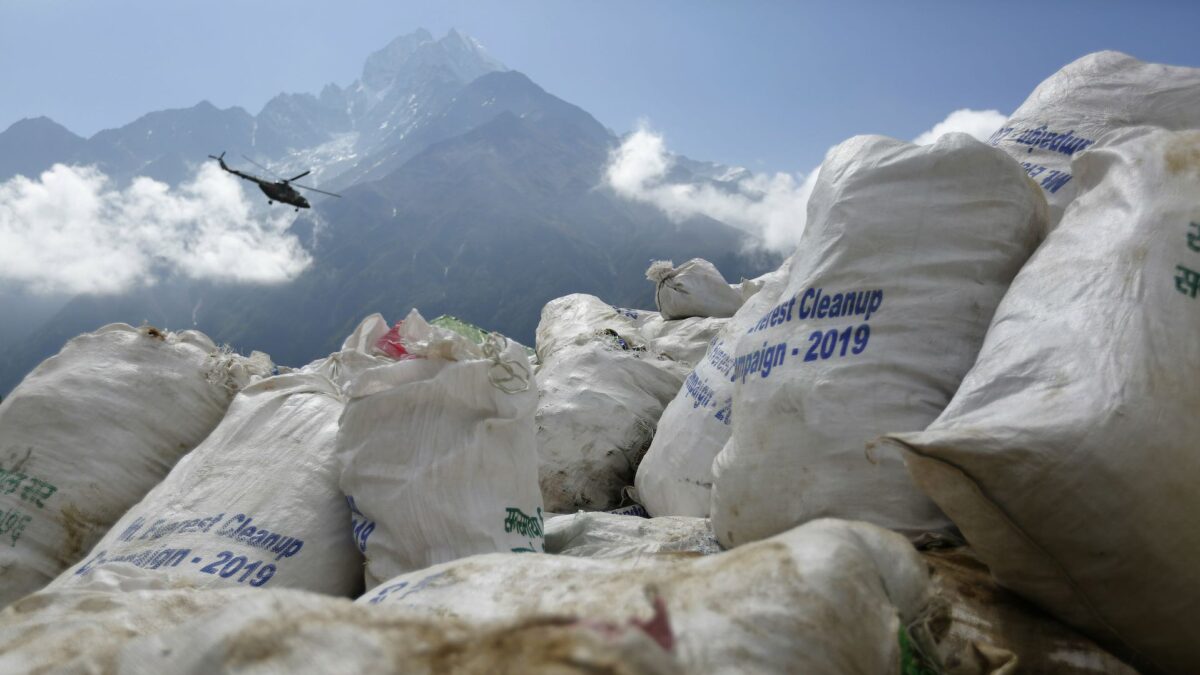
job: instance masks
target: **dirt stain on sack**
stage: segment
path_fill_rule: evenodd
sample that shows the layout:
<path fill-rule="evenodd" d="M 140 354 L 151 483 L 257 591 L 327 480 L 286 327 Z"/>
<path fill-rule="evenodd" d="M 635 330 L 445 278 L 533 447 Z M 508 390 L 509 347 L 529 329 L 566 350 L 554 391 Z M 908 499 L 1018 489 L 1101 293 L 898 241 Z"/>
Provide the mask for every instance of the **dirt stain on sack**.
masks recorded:
<path fill-rule="evenodd" d="M 1059 622 L 1035 606 L 998 585 L 987 568 L 968 547 L 923 551 L 922 556 L 931 569 L 931 583 L 936 603 L 947 609 L 928 625 L 933 649 L 941 656 L 948 673 L 987 672 L 1010 672 L 1015 666 L 1017 672 L 1090 673 L 1133 674 L 1130 669 L 1092 642 Z"/>
<path fill-rule="evenodd" d="M 1164 155 L 1167 169 L 1171 174 L 1178 174 L 1187 172 L 1200 173 L 1200 133 L 1192 132 L 1184 134 L 1180 133 L 1178 142 L 1167 149 Z"/>
<path fill-rule="evenodd" d="M 58 562 L 65 567 L 72 565 L 79 561 L 86 549 L 91 545 L 92 533 L 106 525 L 102 520 L 86 513 L 77 507 L 74 503 L 68 502 L 61 509 L 58 518 L 59 524 L 63 527 L 64 535 L 63 547 L 59 551 Z"/>
<path fill-rule="evenodd" d="M 15 450 L 8 455 L 6 463 L 8 463 L 8 467 L 0 467 L 5 469 L 10 472 L 17 473 L 21 472 L 30 459 L 34 451 L 34 447 L 25 447 L 24 456 L 18 459 L 21 453 L 19 450 Z"/>

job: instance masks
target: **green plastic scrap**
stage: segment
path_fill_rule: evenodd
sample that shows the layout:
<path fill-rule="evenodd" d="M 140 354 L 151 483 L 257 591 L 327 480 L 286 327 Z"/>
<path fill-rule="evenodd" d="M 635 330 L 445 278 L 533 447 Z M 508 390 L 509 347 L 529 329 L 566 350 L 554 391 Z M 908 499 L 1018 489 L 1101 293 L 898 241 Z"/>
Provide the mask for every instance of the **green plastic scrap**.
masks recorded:
<path fill-rule="evenodd" d="M 479 327 L 462 320 L 456 317 L 448 315 L 441 315 L 429 322 L 432 325 L 455 332 L 471 340 L 477 344 L 482 344 L 489 333 Z M 531 357 L 535 353 L 533 349 L 528 347 L 523 347 Z"/>
<path fill-rule="evenodd" d="M 914 645 L 906 629 L 902 626 L 899 631 L 899 643 L 901 651 L 901 675 L 938 675 L 937 671 Z"/>

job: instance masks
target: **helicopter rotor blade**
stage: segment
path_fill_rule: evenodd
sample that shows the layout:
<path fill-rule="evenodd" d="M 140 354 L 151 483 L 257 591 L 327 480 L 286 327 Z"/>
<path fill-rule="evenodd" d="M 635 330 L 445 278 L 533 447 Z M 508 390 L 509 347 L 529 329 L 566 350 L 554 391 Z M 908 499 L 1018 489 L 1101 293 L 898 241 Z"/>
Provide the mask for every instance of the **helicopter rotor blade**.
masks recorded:
<path fill-rule="evenodd" d="M 311 173 L 311 170 L 306 170 L 306 171 L 291 178 L 286 179 L 285 182 L 289 182 L 296 180 L 305 176 Z"/>
<path fill-rule="evenodd" d="M 293 186 L 327 195 L 334 197 L 341 198 L 341 195 L 311 187 L 292 183 Z"/>
<path fill-rule="evenodd" d="M 247 161 L 260 169 L 277 178 L 283 180 L 282 176 L 280 176 L 276 173 L 264 166 L 258 163 L 246 156 L 245 154 L 240 155 Z"/>

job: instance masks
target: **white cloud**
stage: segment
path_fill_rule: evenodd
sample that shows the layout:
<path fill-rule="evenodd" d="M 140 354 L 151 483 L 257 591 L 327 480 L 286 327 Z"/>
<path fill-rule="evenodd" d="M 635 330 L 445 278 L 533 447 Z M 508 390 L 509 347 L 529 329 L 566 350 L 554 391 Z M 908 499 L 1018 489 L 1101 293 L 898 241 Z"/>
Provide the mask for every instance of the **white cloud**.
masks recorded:
<path fill-rule="evenodd" d="M 767 249 L 790 252 L 803 229 L 807 199 L 815 180 L 815 170 L 807 175 L 779 173 L 773 175 L 751 174 L 721 184 L 668 182 L 666 178 L 674 163 L 662 137 L 642 124 L 612 153 L 606 172 L 607 182 L 617 193 L 629 199 L 652 203 L 676 221 L 698 216 L 707 216 L 748 231 L 760 237 Z"/>
<path fill-rule="evenodd" d="M 933 144 L 941 135 L 953 132 L 963 132 L 981 141 L 987 141 L 990 136 L 1001 127 L 1008 117 L 996 110 L 973 110 L 964 108 L 952 112 L 942 121 L 936 124 L 929 130 L 917 136 L 913 142 L 919 145 Z"/>
<path fill-rule="evenodd" d="M 759 237 L 764 248 L 789 255 L 798 243 L 806 223 L 806 205 L 815 183 L 819 167 L 803 173 L 741 174 L 737 178 L 715 185 L 710 182 L 671 182 L 667 177 L 675 163 L 661 134 L 654 132 L 644 122 L 611 153 L 606 171 L 607 184 L 624 198 L 653 204 L 675 221 L 698 216 L 707 216 L 745 230 Z M 931 144 L 944 133 L 965 132 L 983 142 L 1006 121 L 1006 116 L 994 110 L 980 111 L 960 108 L 913 140 L 918 144 Z"/>
<path fill-rule="evenodd" d="M 191 278 L 266 283 L 285 281 L 299 275 L 312 261 L 295 236 L 285 233 L 295 214 L 272 212 L 250 201 L 237 180 L 210 163 L 202 166 L 192 180 L 175 189 L 146 177 L 135 178 L 124 190 L 113 187 L 105 175 L 93 168 L 58 164 L 33 181 L 20 175 L 0 184 L 0 280 L 15 282 L 39 293 L 114 293 L 139 285 L 148 285 L 167 275 L 180 275 Z"/>

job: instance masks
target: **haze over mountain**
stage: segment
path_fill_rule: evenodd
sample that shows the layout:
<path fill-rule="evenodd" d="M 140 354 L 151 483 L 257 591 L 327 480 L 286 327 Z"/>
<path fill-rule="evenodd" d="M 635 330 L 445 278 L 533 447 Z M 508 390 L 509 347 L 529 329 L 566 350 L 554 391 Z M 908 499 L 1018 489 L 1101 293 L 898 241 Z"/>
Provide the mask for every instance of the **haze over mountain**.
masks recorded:
<path fill-rule="evenodd" d="M 191 108 L 152 112 L 125 126 L 84 139 L 45 118 L 19 122 L 0 134 L 0 182 L 16 175 L 36 176 L 56 163 L 93 165 L 119 185 L 142 175 L 175 185 L 192 176 L 207 154 L 225 150 L 231 159 L 243 153 L 285 176 L 310 168 L 309 183 L 342 192 L 343 199 L 319 199 L 290 226 L 312 255 L 312 264 L 292 281 L 273 285 L 221 283 L 168 274 L 155 284 L 108 295 L 79 295 L 25 337 L 7 344 L 0 365 L 0 393 L 9 390 L 31 368 L 74 335 L 114 321 L 152 324 L 172 329 L 196 327 L 242 351 L 261 348 L 282 364 L 299 365 L 332 351 L 361 317 L 377 310 L 394 322 L 414 306 L 430 317 L 447 312 L 530 344 L 543 304 L 571 292 L 592 293 L 621 306 L 653 307 L 652 285 L 642 275 L 651 259 L 707 257 L 733 281 L 762 273 L 779 261 L 771 255 L 742 253 L 752 248 L 745 232 L 705 217 L 671 221 L 657 208 L 620 197 L 604 184 L 605 165 L 620 139 L 583 110 L 544 91 L 524 75 L 499 65 L 473 40 L 454 31 L 437 40 L 422 30 L 396 39 L 367 59 L 360 78 L 346 87 L 329 84 L 318 94 L 279 94 L 255 116 L 237 107 L 221 110 L 204 101 Z M 701 182 L 738 174 L 718 165 L 680 159 L 671 171 Z"/>

